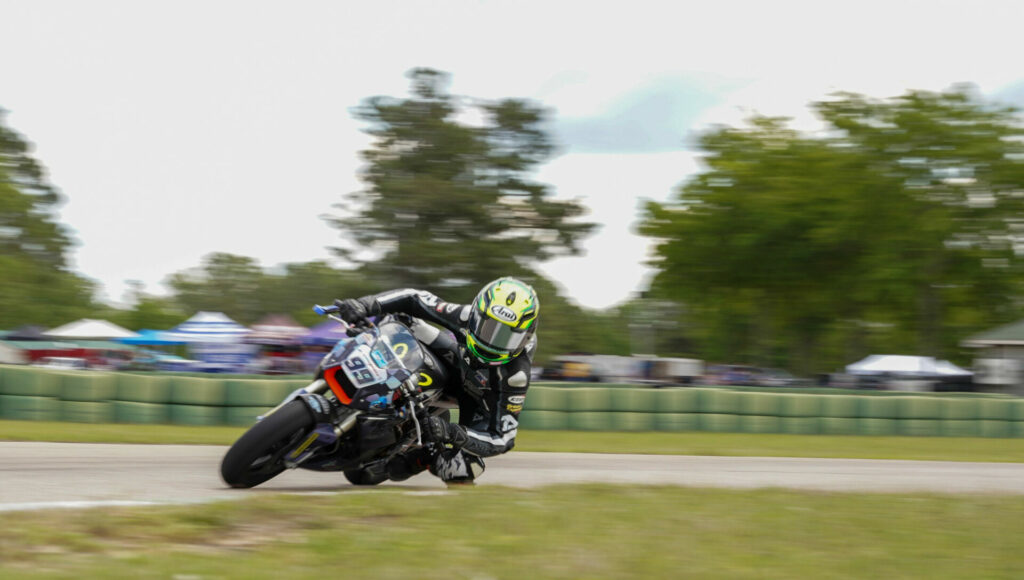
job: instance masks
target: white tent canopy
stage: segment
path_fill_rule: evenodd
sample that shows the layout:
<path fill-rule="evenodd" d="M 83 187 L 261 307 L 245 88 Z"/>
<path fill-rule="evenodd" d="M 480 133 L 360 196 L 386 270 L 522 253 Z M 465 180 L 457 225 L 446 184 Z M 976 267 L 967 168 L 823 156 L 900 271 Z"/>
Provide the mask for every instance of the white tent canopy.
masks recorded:
<path fill-rule="evenodd" d="M 105 320 L 83 319 L 46 331 L 44 335 L 48 337 L 70 339 L 86 339 L 105 340 L 137 337 L 138 334 Z"/>
<path fill-rule="evenodd" d="M 864 359 L 846 366 L 846 372 L 850 374 L 883 374 L 929 376 L 967 376 L 973 373 L 944 360 L 937 360 L 932 357 L 901 355 L 870 355 Z"/>
<path fill-rule="evenodd" d="M 168 332 L 168 337 L 188 343 L 227 343 L 240 342 L 251 330 L 234 321 L 222 313 L 201 311 Z"/>

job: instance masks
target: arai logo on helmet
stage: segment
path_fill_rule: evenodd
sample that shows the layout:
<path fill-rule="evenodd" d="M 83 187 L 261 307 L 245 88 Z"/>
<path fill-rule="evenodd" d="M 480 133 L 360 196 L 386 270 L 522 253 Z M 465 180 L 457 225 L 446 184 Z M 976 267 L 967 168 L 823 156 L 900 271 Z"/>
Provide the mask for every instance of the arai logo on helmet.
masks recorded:
<path fill-rule="evenodd" d="M 507 307 L 500 305 L 495 305 L 491 307 L 490 312 L 497 318 L 509 322 L 513 322 L 518 318 L 514 311 Z"/>

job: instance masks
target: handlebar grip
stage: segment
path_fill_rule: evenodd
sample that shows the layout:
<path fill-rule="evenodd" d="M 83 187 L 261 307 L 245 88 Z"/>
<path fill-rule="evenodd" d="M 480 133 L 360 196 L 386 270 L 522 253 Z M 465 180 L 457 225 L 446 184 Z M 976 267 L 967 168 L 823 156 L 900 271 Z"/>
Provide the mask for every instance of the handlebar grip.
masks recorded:
<path fill-rule="evenodd" d="M 329 306 L 313 305 L 313 311 L 317 314 L 321 316 L 332 313 L 338 312 L 339 308 L 336 306 Z"/>

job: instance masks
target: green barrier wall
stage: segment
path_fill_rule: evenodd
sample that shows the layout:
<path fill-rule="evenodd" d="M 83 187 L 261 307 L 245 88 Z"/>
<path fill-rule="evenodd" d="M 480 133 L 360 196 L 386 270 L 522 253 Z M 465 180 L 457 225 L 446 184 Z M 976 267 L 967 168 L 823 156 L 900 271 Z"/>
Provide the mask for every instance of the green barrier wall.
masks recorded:
<path fill-rule="evenodd" d="M 4 367 L 3 372 L 0 376 L 0 395 L 18 395 L 25 396 L 58 397 L 60 393 L 59 373 L 45 371 L 28 367 Z"/>
<path fill-rule="evenodd" d="M 520 419 L 522 429 L 613 431 L 689 431 L 847 435 L 887 435 L 971 437 L 1024 437 L 1024 399 L 989 394 L 868 392 L 700 387 L 653 388 L 621 384 L 535 382 L 528 393 Z M 0 366 L 0 418 L 8 419 L 119 423 L 246 426 L 282 400 L 290 392 L 309 383 L 302 377 L 263 377 L 55 371 L 22 366 Z"/>
<path fill-rule="evenodd" d="M 114 403 L 110 401 L 83 401 L 61 400 L 59 403 L 59 420 L 70 422 L 95 423 L 115 423 L 115 414 Z"/>
<path fill-rule="evenodd" d="M 170 422 L 169 408 L 167 404 L 127 401 L 114 401 L 113 404 L 116 423 L 160 424 Z"/>
<path fill-rule="evenodd" d="M 779 397 L 774 394 L 768 393 L 743 393 L 740 400 L 739 408 L 739 412 L 746 416 L 779 416 L 781 409 L 781 401 Z"/>
<path fill-rule="evenodd" d="M 701 387 L 648 388 L 634 386 L 585 383 L 540 383 L 531 387 L 520 419 L 523 429 L 557 429 L 635 431 L 690 431 L 851 435 L 959 436 L 1024 437 L 1024 399 L 989 394 L 945 393 L 919 393 L 836 391 L 754 390 Z"/>
<path fill-rule="evenodd" d="M 157 404 L 165 404 L 171 401 L 171 378 L 164 376 L 148 376 L 129 374 L 117 375 L 117 391 L 116 400 L 122 401 Z"/>
<path fill-rule="evenodd" d="M 53 421 L 59 420 L 60 402 L 56 397 L 42 397 L 15 395 L 0 395 L 0 417 L 7 419 L 15 419 Z"/>
<path fill-rule="evenodd" d="M 60 373 L 58 378 L 60 385 L 60 399 L 64 401 L 91 402 L 104 402 L 114 400 L 116 396 L 118 387 L 116 375 L 105 373 L 72 373 Z"/>
<path fill-rule="evenodd" d="M 227 388 L 226 381 L 218 379 L 213 379 L 190 377 L 171 378 L 171 395 L 170 400 L 172 404 L 194 406 L 222 406 L 227 404 L 226 396 Z"/>

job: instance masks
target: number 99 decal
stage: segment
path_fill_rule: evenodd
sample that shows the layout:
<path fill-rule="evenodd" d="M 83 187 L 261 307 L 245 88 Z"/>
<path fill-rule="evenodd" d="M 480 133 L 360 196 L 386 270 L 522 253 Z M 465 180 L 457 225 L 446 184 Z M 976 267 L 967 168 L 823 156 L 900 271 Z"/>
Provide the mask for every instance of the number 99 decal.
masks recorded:
<path fill-rule="evenodd" d="M 377 382 L 378 378 L 368 366 L 364 358 L 358 356 L 350 358 L 344 362 L 344 368 L 345 372 L 356 386 L 361 386 Z"/>

